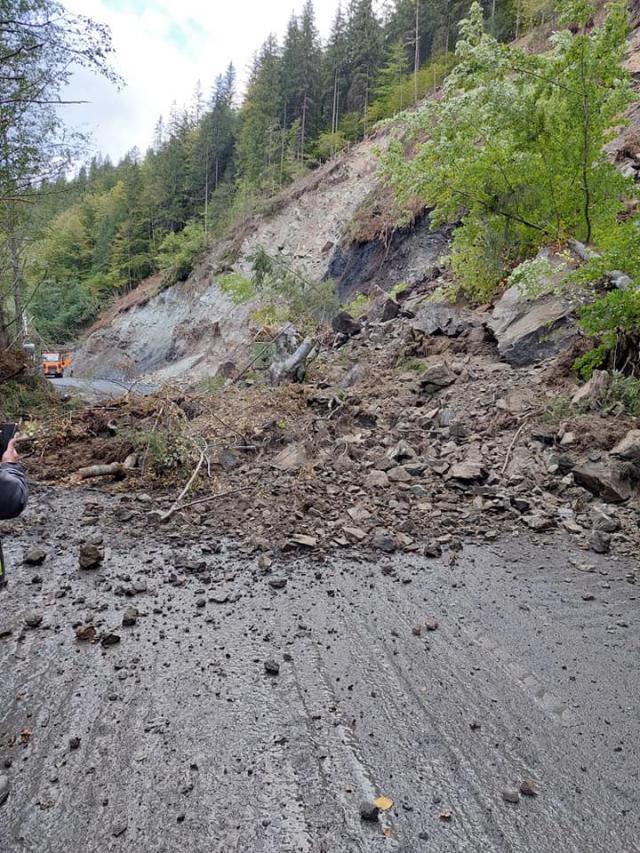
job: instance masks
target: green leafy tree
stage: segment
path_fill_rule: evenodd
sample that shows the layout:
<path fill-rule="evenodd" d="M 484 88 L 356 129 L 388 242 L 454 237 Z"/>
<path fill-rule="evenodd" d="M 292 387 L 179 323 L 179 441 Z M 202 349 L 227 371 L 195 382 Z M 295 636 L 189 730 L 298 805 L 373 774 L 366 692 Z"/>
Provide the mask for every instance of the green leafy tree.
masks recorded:
<path fill-rule="evenodd" d="M 446 98 L 428 103 L 411 120 L 417 142 L 415 158 L 406 158 L 404 147 L 396 144 L 385 161 L 385 168 L 402 204 L 417 196 L 432 208 L 433 225 L 463 220 L 454 238 L 453 263 L 464 287 L 479 300 L 489 296 L 509 268 L 544 244 L 572 237 L 597 243 L 614 223 L 629 183 L 608 160 L 603 149 L 634 97 L 623 63 L 627 31 L 626 13 L 622 2 L 612 4 L 602 25 L 590 31 L 587 27 L 591 7 L 568 8 L 565 20 L 573 26 L 556 34 L 551 52 L 533 56 L 515 47 L 502 45 L 484 30 L 483 11 L 477 2 L 472 5 L 468 19 L 463 21 L 456 51 L 457 64 L 446 82 Z"/>

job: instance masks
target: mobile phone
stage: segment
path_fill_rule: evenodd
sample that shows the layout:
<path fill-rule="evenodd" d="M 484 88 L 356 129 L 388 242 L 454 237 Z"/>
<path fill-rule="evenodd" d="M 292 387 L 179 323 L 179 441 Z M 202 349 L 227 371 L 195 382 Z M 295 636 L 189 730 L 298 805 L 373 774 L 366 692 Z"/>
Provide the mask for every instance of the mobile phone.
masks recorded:
<path fill-rule="evenodd" d="M 17 423 L 4 423 L 0 425 L 0 458 L 7 449 L 9 443 L 15 435 L 17 431 Z"/>

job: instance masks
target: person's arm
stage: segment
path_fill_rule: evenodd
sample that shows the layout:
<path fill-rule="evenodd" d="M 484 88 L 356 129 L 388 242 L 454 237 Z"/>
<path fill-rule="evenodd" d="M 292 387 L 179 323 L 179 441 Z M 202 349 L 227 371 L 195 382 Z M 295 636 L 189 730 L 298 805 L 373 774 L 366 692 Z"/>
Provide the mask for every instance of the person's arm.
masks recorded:
<path fill-rule="evenodd" d="M 25 469 L 19 461 L 19 457 L 15 447 L 15 439 L 11 439 L 0 465 L 0 519 L 8 519 L 17 517 L 26 507 L 28 496 L 28 487 Z"/>

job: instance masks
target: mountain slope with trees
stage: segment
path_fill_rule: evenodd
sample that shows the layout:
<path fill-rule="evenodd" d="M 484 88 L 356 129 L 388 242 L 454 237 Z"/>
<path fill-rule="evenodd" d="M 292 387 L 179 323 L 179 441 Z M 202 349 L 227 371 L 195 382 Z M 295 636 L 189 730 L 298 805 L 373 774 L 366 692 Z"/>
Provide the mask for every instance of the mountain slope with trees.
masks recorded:
<path fill-rule="evenodd" d="M 167 118 L 159 118 L 152 145 L 144 154 L 134 148 L 117 164 L 97 155 L 70 180 L 67 167 L 40 174 L 38 183 L 30 188 L 29 212 L 20 225 L 20 263 L 23 274 L 14 292 L 28 305 L 27 312 L 44 341 L 50 344 L 69 341 L 91 322 L 111 299 L 131 289 L 150 274 L 161 270 L 166 284 L 186 279 L 203 248 L 229 231 L 228 226 L 261 209 L 270 195 L 369 133 L 376 123 L 416 103 L 439 84 L 450 67 L 460 19 L 468 12 L 468 2 L 449 0 L 428 4 L 423 0 L 395 0 L 380 7 L 369 0 L 352 0 L 338 7 L 326 45 L 318 36 L 312 0 L 307 0 L 299 15 L 293 15 L 282 41 L 270 34 L 256 54 L 246 90 L 240 100 L 233 65 L 218 77 L 208 95 L 198 86 L 186 108 L 173 105 Z M 489 27 L 501 38 L 508 38 L 515 32 L 519 7 L 509 0 L 489 4 L 485 11 Z M 33 0 L 21 6 L 25 21 L 49 5 L 44 0 Z"/>

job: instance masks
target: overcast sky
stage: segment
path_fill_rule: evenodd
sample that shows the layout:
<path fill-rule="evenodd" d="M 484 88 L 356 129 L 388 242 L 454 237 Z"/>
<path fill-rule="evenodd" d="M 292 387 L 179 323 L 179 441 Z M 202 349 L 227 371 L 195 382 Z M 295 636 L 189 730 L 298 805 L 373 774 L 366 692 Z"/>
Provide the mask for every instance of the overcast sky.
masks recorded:
<path fill-rule="evenodd" d="M 207 95 L 216 76 L 224 71 L 231 60 L 237 67 L 240 89 L 247 78 L 247 69 L 253 54 L 271 31 L 282 37 L 292 12 L 300 12 L 305 0 L 66 0 L 65 4 L 71 11 L 89 16 L 110 26 L 116 51 L 113 64 L 127 84 L 120 90 L 102 80 L 83 74 L 73 82 L 72 96 L 90 100 L 90 105 L 65 107 L 65 118 L 69 124 L 92 133 L 94 149 L 116 160 L 135 145 L 144 151 L 151 141 L 155 123 L 162 113 L 166 118 L 173 100 L 182 105 L 189 101 L 198 80 Z M 322 37 L 326 38 L 339 0 L 315 0 L 317 21 Z"/>

